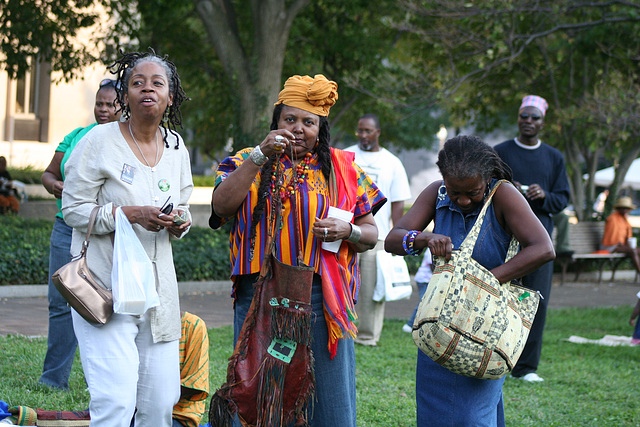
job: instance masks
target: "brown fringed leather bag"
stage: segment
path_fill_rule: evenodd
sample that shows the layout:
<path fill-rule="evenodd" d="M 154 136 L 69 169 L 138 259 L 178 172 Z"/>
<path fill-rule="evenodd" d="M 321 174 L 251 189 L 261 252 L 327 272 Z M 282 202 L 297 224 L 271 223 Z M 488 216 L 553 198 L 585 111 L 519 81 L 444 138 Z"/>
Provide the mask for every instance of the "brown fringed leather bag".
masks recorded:
<path fill-rule="evenodd" d="M 243 426 L 253 426 L 276 427 L 290 424 L 295 421 L 296 426 L 306 426 L 306 408 L 315 388 L 313 357 L 311 348 L 313 316 L 311 302 L 311 296 L 314 268 L 302 264 L 298 229 L 294 230 L 298 256 L 298 266 L 289 266 L 278 261 L 273 255 L 273 231 L 280 218 L 280 197 L 272 197 L 273 218 L 269 218 L 269 236 L 265 247 L 272 249 L 264 259 L 260 275 L 254 287 L 254 295 L 233 353 L 229 360 L 226 383 L 212 396 L 209 412 L 209 423 L 215 427 L 231 427 L 233 415 L 237 413 Z M 297 213 L 294 194 L 291 199 L 293 213 Z"/>

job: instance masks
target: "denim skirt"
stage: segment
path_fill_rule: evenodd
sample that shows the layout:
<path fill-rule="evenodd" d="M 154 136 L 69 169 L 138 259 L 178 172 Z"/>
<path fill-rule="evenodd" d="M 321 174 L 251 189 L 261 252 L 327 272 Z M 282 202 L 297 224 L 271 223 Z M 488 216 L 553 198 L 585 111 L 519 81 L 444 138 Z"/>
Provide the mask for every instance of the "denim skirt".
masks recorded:
<path fill-rule="evenodd" d="M 416 377 L 417 422 L 418 427 L 439 426 L 453 426 L 457 427 L 470 426 L 505 427 L 502 388 L 505 377 L 497 380 L 477 379 L 456 374 L 434 362 L 420 350 L 418 350 Z"/>

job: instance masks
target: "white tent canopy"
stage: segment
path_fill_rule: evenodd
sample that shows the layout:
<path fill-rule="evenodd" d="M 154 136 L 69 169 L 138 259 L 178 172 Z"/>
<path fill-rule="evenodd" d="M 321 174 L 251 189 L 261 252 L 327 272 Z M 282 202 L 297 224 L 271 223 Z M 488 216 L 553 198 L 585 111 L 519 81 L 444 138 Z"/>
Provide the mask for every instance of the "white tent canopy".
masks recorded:
<path fill-rule="evenodd" d="M 622 184 L 622 187 L 630 187 L 634 190 L 640 190 L 640 158 L 633 161 L 628 171 Z M 608 187 L 612 184 L 615 172 L 614 167 L 609 167 L 595 172 L 594 181 L 597 186 Z M 589 176 L 585 173 L 584 177 L 585 179 Z"/>

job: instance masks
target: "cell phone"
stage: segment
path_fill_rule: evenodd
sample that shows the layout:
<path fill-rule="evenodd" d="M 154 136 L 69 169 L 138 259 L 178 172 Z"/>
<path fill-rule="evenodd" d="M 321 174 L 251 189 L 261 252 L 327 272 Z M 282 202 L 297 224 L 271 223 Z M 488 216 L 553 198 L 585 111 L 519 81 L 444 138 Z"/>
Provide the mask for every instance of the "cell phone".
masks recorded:
<path fill-rule="evenodd" d="M 163 214 L 168 215 L 172 212 L 173 208 L 173 203 L 168 203 L 170 199 L 170 195 L 169 198 L 168 198 L 160 209 Z"/>
<path fill-rule="evenodd" d="M 173 204 L 171 202 L 161 209 L 162 214 L 168 215 L 172 212 L 173 208 Z"/>

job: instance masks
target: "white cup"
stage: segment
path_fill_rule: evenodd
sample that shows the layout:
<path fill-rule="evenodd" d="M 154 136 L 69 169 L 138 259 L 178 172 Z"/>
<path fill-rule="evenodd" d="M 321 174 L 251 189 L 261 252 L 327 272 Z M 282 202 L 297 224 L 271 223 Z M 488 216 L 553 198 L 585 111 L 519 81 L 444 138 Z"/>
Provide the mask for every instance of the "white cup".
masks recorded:
<path fill-rule="evenodd" d="M 637 238 L 635 237 L 632 237 L 628 238 L 628 246 L 631 248 L 635 249 L 637 246 Z"/>
<path fill-rule="evenodd" d="M 346 222 L 351 222 L 354 214 L 352 212 L 344 210 L 331 206 L 330 205 L 327 217 L 332 218 L 337 218 L 342 220 Z M 333 253 L 337 253 L 343 240 L 337 240 L 333 242 L 322 242 L 322 248 Z"/>

